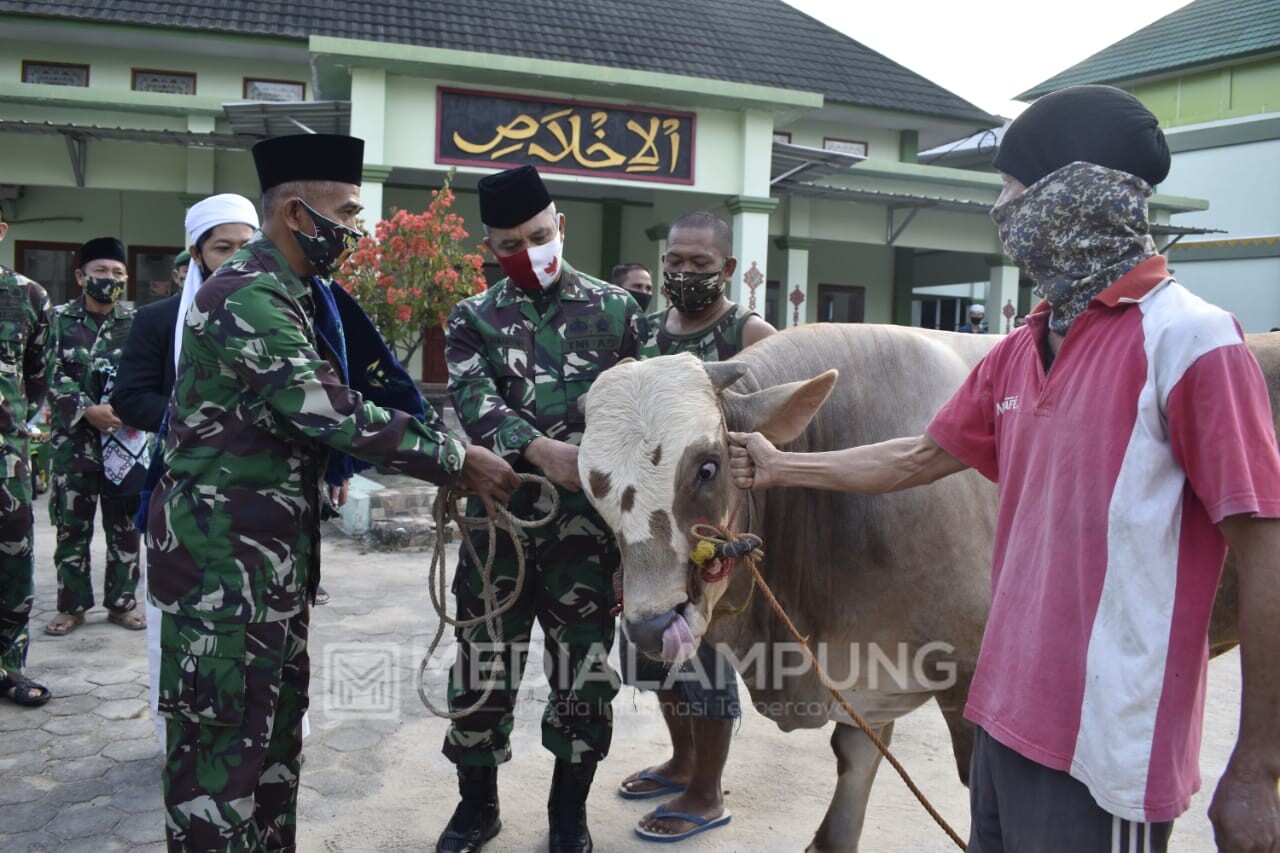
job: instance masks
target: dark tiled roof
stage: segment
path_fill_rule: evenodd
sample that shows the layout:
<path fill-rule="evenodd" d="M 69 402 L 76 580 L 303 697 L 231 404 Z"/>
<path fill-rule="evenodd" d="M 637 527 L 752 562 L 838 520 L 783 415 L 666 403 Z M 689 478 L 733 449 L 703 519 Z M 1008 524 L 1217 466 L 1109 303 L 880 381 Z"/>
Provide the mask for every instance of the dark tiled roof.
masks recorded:
<path fill-rule="evenodd" d="M 576 62 L 715 79 L 821 93 L 832 102 L 889 109 L 988 125 L 999 122 L 980 108 L 778 0 L 490 0 L 220 0 L 216 2 L 174 2 L 170 0 L 0 0 L 0 12 L 46 17 L 88 18 L 117 23 L 292 37 L 320 35 Z"/>
<path fill-rule="evenodd" d="M 1117 83 L 1169 72 L 1188 67 L 1204 65 L 1280 50 L 1280 0 L 1196 0 L 1019 95 L 1019 100 L 1029 100 L 1069 85 L 1088 83 Z"/>

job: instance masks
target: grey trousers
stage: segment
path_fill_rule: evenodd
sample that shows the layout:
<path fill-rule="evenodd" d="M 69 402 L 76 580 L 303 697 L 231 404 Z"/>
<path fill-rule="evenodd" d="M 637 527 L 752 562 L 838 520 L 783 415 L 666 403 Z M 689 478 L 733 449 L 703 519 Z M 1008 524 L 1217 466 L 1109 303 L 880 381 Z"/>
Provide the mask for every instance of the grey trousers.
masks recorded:
<path fill-rule="evenodd" d="M 1166 853 L 1173 823 L 1138 823 L 1122 819 L 1099 808 L 1086 786 L 1063 771 L 1048 768 L 1025 757 L 995 740 L 982 727 L 978 727 L 971 761 L 970 792 L 972 826 L 967 853 Z"/>

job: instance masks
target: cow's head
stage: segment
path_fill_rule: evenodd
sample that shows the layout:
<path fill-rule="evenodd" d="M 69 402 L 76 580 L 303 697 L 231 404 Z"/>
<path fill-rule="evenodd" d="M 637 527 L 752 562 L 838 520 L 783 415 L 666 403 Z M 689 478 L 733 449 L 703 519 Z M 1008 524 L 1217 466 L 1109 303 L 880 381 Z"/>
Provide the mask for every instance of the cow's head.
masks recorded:
<path fill-rule="evenodd" d="M 729 580 L 706 584 L 691 568 L 692 528 L 698 523 L 725 525 L 740 495 L 729 474 L 729 453 L 722 403 L 732 408 L 734 430 L 761 432 L 778 444 L 798 438 L 832 390 L 837 374 L 833 369 L 813 379 L 739 395 L 724 389 L 745 374 L 747 367 L 741 362 L 703 363 L 689 353 L 620 364 L 602 374 L 580 401 L 587 419 L 579 454 L 579 474 L 590 501 L 617 536 L 623 558 L 624 626 L 635 647 L 654 658 L 680 661 L 693 653 Z"/>

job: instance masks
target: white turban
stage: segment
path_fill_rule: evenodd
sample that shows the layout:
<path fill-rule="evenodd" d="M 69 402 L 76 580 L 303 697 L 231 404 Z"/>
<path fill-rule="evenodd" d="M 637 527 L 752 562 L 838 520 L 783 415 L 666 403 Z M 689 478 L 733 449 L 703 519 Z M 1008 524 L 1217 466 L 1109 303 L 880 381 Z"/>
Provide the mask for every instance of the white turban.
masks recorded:
<path fill-rule="evenodd" d="M 185 216 L 185 227 L 189 237 L 189 245 L 194 245 L 199 238 L 219 224 L 246 224 L 255 229 L 260 227 L 257 210 L 250 200 L 238 194 L 225 193 L 207 197 L 191 207 Z M 181 348 L 182 333 L 188 311 L 203 280 L 200 265 L 193 256 L 190 262 L 182 292 L 175 331 L 174 358 L 176 370 Z"/>

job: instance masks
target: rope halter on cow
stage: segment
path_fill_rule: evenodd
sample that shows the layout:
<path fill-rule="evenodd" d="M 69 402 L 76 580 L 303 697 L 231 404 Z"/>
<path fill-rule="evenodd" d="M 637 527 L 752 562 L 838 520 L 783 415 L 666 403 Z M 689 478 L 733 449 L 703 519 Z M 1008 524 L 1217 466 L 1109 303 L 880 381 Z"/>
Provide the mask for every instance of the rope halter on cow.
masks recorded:
<path fill-rule="evenodd" d="M 734 534 L 727 528 L 704 523 L 693 525 L 691 533 L 698 543 L 690 554 L 690 559 L 701 572 L 701 578 L 704 583 L 714 583 L 726 579 L 731 573 L 736 560 L 762 548 L 762 541 L 759 536 L 749 533 Z"/>

